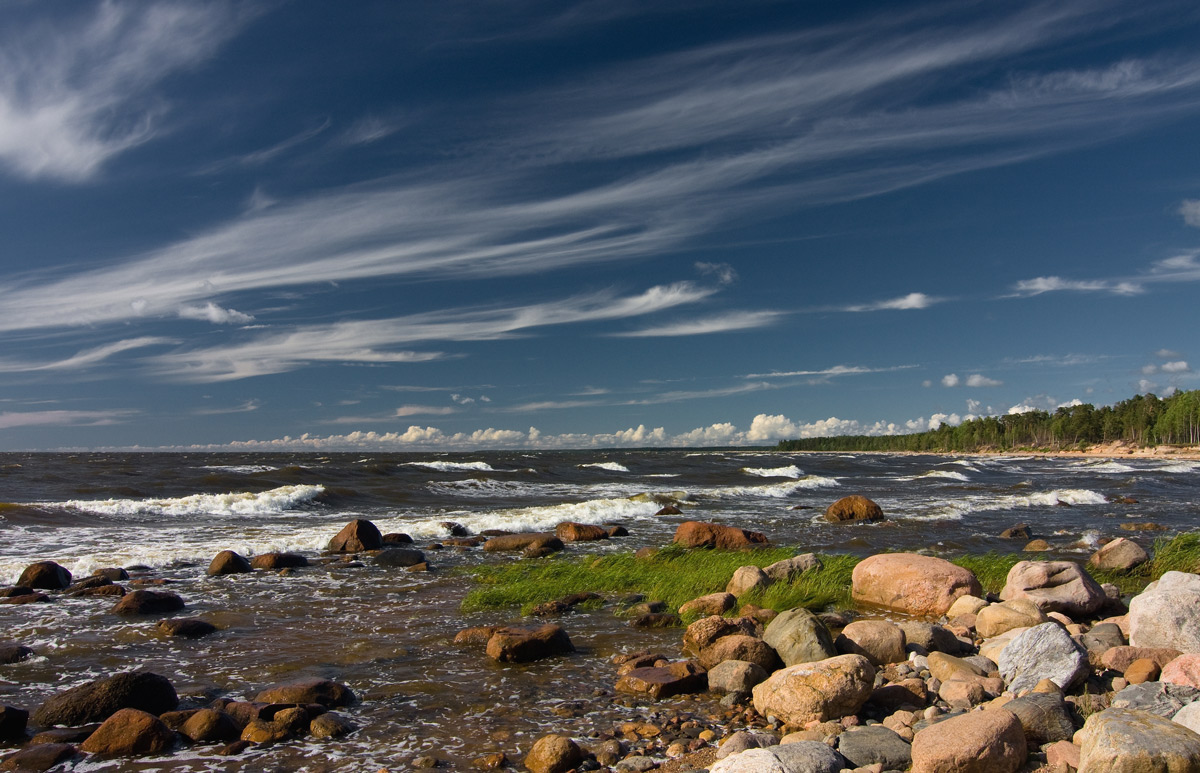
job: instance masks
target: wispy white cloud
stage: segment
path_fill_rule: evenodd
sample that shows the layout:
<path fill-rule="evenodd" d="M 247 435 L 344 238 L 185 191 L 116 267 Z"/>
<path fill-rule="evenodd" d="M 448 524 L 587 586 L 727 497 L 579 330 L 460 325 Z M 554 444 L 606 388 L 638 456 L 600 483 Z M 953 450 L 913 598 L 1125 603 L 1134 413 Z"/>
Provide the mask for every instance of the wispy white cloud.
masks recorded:
<path fill-rule="evenodd" d="M 1016 296 L 1034 296 L 1049 292 L 1067 291 L 1080 292 L 1104 292 L 1117 295 L 1137 295 L 1145 291 L 1141 283 L 1127 280 L 1072 280 L 1054 276 L 1048 276 L 1018 281 L 1014 286 Z"/>
<path fill-rule="evenodd" d="M 143 336 L 130 339 L 126 339 L 80 351 L 74 355 L 65 359 L 46 362 L 27 362 L 8 360 L 0 360 L 0 372 L 72 371 L 85 369 L 96 365 L 124 352 L 142 348 L 175 344 L 180 342 L 175 339 L 152 336 Z"/>
<path fill-rule="evenodd" d="M 15 412 L 0 412 L 0 429 L 7 429 L 30 426 L 100 426 L 116 424 L 126 420 L 135 414 L 131 411 L 115 411 L 47 410 L 49 411 Z"/>
<path fill-rule="evenodd" d="M 180 308 L 178 313 L 180 318 L 205 321 L 215 324 L 244 324 L 254 321 L 254 316 L 231 309 L 223 308 L 210 301 L 202 306 L 184 306 Z"/>
<path fill-rule="evenodd" d="M 459 409 L 452 406 L 405 405 L 396 408 L 395 417 L 405 417 L 419 415 L 450 415 L 458 412 Z"/>
<path fill-rule="evenodd" d="M 822 379 L 832 377 L 890 372 L 915 368 L 917 365 L 903 365 L 878 368 L 870 368 L 863 366 L 836 365 L 829 368 L 814 370 L 777 371 L 765 373 L 746 374 L 744 378 L 752 379 L 773 378 L 816 377 Z"/>
<path fill-rule="evenodd" d="M 849 312 L 862 312 L 886 310 L 917 310 L 927 308 L 944 300 L 921 293 L 915 292 L 901 297 L 868 304 L 844 306 L 841 310 Z"/>
<path fill-rule="evenodd" d="M 272 145 L 211 164 L 199 170 L 198 174 L 213 174 L 235 166 L 252 167 L 266 164 L 311 140 L 321 134 L 332 125 L 332 121 L 328 118 L 319 124 L 302 130 Z"/>
<path fill-rule="evenodd" d="M 747 312 L 743 311 L 661 325 L 634 331 L 617 332 L 608 334 L 613 337 L 668 337 L 702 335 L 767 327 L 777 323 L 786 313 L 773 311 L 761 311 Z"/>
<path fill-rule="evenodd" d="M 23 178 L 80 182 L 94 177 L 107 160 L 155 137 L 171 105 L 161 90 L 162 81 L 211 57 L 223 43 L 236 34 L 257 11 L 245 5 L 222 2 L 163 2 L 131 3 L 111 1 L 77 6 L 74 16 L 51 23 L 5 26 L 0 34 L 0 164 Z"/>
<path fill-rule="evenodd" d="M 980 374 L 971 374 L 966 380 L 966 386 L 971 387 L 990 387 L 1001 386 L 1004 382 L 987 377 Z"/>
<path fill-rule="evenodd" d="M 1169 373 L 1173 374 L 1190 372 L 1189 364 L 1185 361 L 1180 360 L 1163 363 L 1161 366 L 1161 370 L 1165 373 Z"/>
<path fill-rule="evenodd" d="M 250 399 L 236 406 L 230 407 L 214 407 L 200 408 L 193 411 L 194 415 L 220 415 L 253 412 L 259 410 L 262 405 L 261 401 L 256 399 Z"/>
<path fill-rule="evenodd" d="M 1183 218 L 1187 225 L 1200 228 L 1200 200 L 1189 199 L 1182 202 L 1179 209 L 1179 213 Z"/>

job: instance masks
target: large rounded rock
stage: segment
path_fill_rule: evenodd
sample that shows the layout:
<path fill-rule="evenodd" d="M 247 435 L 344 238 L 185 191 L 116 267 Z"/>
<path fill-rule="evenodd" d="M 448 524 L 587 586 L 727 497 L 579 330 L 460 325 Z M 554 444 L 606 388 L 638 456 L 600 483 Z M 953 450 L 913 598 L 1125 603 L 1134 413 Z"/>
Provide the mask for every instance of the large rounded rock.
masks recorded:
<path fill-rule="evenodd" d="M 736 569 L 726 588 L 726 592 L 738 598 L 752 591 L 765 589 L 772 584 L 773 580 L 758 566 L 743 566 Z"/>
<path fill-rule="evenodd" d="M 492 537 L 484 543 L 483 550 L 489 552 L 525 550 L 532 548 L 548 548 L 561 551 L 564 547 L 562 540 L 553 534 L 547 533 L 522 533 L 520 534 L 509 534 Z"/>
<path fill-rule="evenodd" d="M 507 627 L 497 630 L 488 640 L 486 647 L 487 655 L 498 662 L 521 663 L 567 654 L 576 650 L 564 629 L 556 625 L 548 624 L 535 629 Z"/>
<path fill-rule="evenodd" d="M 866 658 L 859 655 L 843 655 L 823 660 L 791 666 L 776 672 L 753 689 L 754 708 L 763 716 L 774 715 L 793 725 L 802 725 L 811 721 L 826 721 L 856 713 L 870 696 L 874 684 L 875 670 Z"/>
<path fill-rule="evenodd" d="M 720 638 L 711 645 L 702 649 L 699 654 L 698 660 L 704 668 L 709 669 L 724 661 L 745 661 L 757 664 L 769 672 L 780 666 L 778 655 L 772 647 L 759 638 L 742 634 L 736 634 Z"/>
<path fill-rule="evenodd" d="M 817 556 L 810 552 L 776 562 L 764 568 L 764 572 L 775 582 L 791 582 L 806 572 L 821 569 L 823 565 Z"/>
<path fill-rule="evenodd" d="M 112 612 L 120 615 L 136 615 L 167 614 L 181 610 L 185 607 L 183 599 L 176 594 L 168 591 L 156 591 L 140 589 L 124 595 L 117 604 L 113 607 Z"/>
<path fill-rule="evenodd" d="M 217 554 L 210 563 L 206 573 L 210 576 L 218 576 L 230 574 L 248 573 L 254 570 L 248 559 L 232 550 L 224 550 Z"/>
<path fill-rule="evenodd" d="M 1021 598 L 986 606 L 978 611 L 975 625 L 976 631 L 982 638 L 991 638 L 1017 628 L 1028 628 L 1047 622 L 1049 619 L 1033 601 Z"/>
<path fill-rule="evenodd" d="M 1080 772 L 1143 773 L 1147 771 L 1162 771 L 1166 773 L 1200 773 L 1200 735 L 1182 725 L 1151 713 L 1132 709 L 1110 708 L 1090 716 L 1077 736 L 1080 743 Z"/>
<path fill-rule="evenodd" d="M 65 568 L 53 561 L 42 561 L 27 566 L 21 574 L 16 584 L 18 586 L 36 589 L 61 590 L 71 585 L 72 579 L 71 573 Z"/>
<path fill-rule="evenodd" d="M 1133 598 L 1129 605 L 1129 641 L 1132 646 L 1176 649 L 1183 653 L 1200 653 L 1200 575 L 1170 571 Z"/>
<path fill-rule="evenodd" d="M 555 530 L 555 535 L 564 542 L 608 540 L 610 537 L 608 530 L 599 526 L 574 522 L 564 522 L 557 524 Z"/>
<path fill-rule="evenodd" d="M 558 735 L 546 735 L 536 741 L 524 761 L 525 767 L 533 773 L 565 773 L 579 765 L 583 760 L 582 750 L 569 737 Z"/>
<path fill-rule="evenodd" d="M 426 556 L 421 550 L 410 548 L 403 548 L 389 547 L 376 554 L 373 559 L 373 563 L 380 566 L 396 568 L 405 568 L 419 565 L 426 562 Z"/>
<path fill-rule="evenodd" d="M 293 553 L 271 552 L 255 556 L 251 561 L 252 568 L 262 570 L 274 570 L 306 567 L 310 564 L 305 556 Z"/>
<path fill-rule="evenodd" d="M 688 626 L 683 637 L 683 649 L 685 653 L 696 655 L 722 637 L 736 634 L 755 635 L 757 629 L 753 620 L 746 618 L 727 618 L 717 615 L 713 615 L 694 622 Z"/>
<path fill-rule="evenodd" d="M 160 754 L 171 748 L 176 734 L 154 715 L 137 709 L 128 708 L 119 710 L 105 720 L 101 726 L 84 741 L 80 748 L 87 753 L 100 757 L 111 757 Z"/>
<path fill-rule="evenodd" d="M 768 540 L 764 534 L 730 526 L 694 521 L 686 521 L 678 526 L 673 538 L 674 543 L 687 548 L 715 548 L 732 550 L 749 548 L 768 544 Z"/>
<path fill-rule="evenodd" d="M 906 770 L 911 763 L 911 745 L 892 730 L 881 725 L 859 727 L 838 736 L 838 751 L 854 768 L 860 768 L 875 764 L 881 764 L 884 770 Z"/>
<path fill-rule="evenodd" d="M 383 544 L 382 535 L 379 530 L 371 521 L 363 519 L 355 519 L 342 528 L 330 541 L 327 548 L 330 552 L 345 553 L 353 553 L 380 549 Z"/>
<path fill-rule="evenodd" d="M 912 746 L 912 773 L 1013 773 L 1025 765 L 1028 749 L 1021 724 L 1013 714 L 1003 710 L 969 712 L 928 726 L 916 733 Z"/>
<path fill-rule="evenodd" d="M 870 620 L 853 622 L 846 626 L 834 642 L 838 652 L 844 654 L 857 654 L 865 656 L 876 666 L 901 662 L 907 659 L 905 632 L 897 625 L 888 621 Z"/>
<path fill-rule="evenodd" d="M 786 666 L 790 666 L 827 659 L 837 655 L 837 650 L 829 630 L 821 620 L 804 608 L 797 607 L 777 615 L 768 625 L 763 634 L 763 640 L 773 648 Z"/>
<path fill-rule="evenodd" d="M 731 693 L 750 692 L 754 686 L 766 680 L 770 673 L 758 664 L 745 661 L 733 660 L 725 660 L 716 665 L 708 671 L 708 688 L 711 692 L 724 693 Z"/>
<path fill-rule="evenodd" d="M 1004 704 L 1003 708 L 1016 716 L 1021 724 L 1030 748 L 1062 740 L 1069 740 L 1074 736 L 1075 728 L 1065 702 L 1059 694 L 1030 693 Z"/>
<path fill-rule="evenodd" d="M 1106 603 L 1107 597 L 1100 585 L 1079 565 L 1070 561 L 1022 561 L 1013 566 L 1007 577 L 1006 583 L 1000 594 L 1002 601 L 1023 598 L 1030 600 L 1044 612 L 1059 612 L 1073 618 L 1083 618 L 1096 612 Z"/>
<path fill-rule="evenodd" d="M 1122 537 L 1114 540 L 1104 545 L 1095 553 L 1091 556 L 1088 562 L 1089 566 L 1104 571 L 1128 571 L 1150 560 L 1150 556 L 1141 546 L 1129 539 Z"/>
<path fill-rule="evenodd" d="M 266 703 L 319 704 L 328 708 L 335 708 L 349 705 L 355 701 L 355 694 L 345 685 L 331 680 L 316 678 L 309 678 L 292 682 L 276 685 L 260 692 L 255 698 L 255 702 Z"/>
<path fill-rule="evenodd" d="M 830 522 L 871 521 L 883 520 L 884 515 L 878 504 L 868 498 L 858 495 L 851 495 L 840 499 L 829 505 L 825 513 L 825 519 Z"/>
<path fill-rule="evenodd" d="M 733 609 L 737 603 L 737 599 L 733 594 L 725 592 L 718 592 L 693 599 L 680 606 L 678 611 L 681 616 L 697 615 L 708 616 L 719 616 Z"/>
<path fill-rule="evenodd" d="M 818 741 L 800 741 L 795 743 L 750 749 L 721 759 L 710 768 L 710 773 L 837 773 L 848 765 L 843 756 L 825 744 Z"/>
<path fill-rule="evenodd" d="M 1016 636 L 1000 653 L 998 664 L 1000 673 L 1012 692 L 1017 694 L 1031 689 L 1043 679 L 1049 679 L 1066 691 L 1089 673 L 1089 661 L 1086 650 L 1077 642 L 1056 622 L 1047 622 L 1029 629 Z"/>
<path fill-rule="evenodd" d="M 964 595 L 981 596 L 983 591 L 974 574 L 943 559 L 909 553 L 893 553 L 872 556 L 858 563 L 852 573 L 852 597 L 857 601 L 920 616 L 939 616 L 945 614 L 957 598 Z"/>
<path fill-rule="evenodd" d="M 33 716 L 35 723 L 42 726 L 62 725 L 74 726 L 103 721 L 120 709 L 135 708 L 155 715 L 174 710 L 178 705 L 179 699 L 172 685 L 165 677 L 147 672 L 128 672 L 84 684 L 57 694 L 46 700 Z"/>
<path fill-rule="evenodd" d="M 238 739 L 240 735 L 240 728 L 234 719 L 226 712 L 211 708 L 206 708 L 198 711 L 187 719 L 178 731 L 194 743 L 219 743 L 230 742 Z"/>

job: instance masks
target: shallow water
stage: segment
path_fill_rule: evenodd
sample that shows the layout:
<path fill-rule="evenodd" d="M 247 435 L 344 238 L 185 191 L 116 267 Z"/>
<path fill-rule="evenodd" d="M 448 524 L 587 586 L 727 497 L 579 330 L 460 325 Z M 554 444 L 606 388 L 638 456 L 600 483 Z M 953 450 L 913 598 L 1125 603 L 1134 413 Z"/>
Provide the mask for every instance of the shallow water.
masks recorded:
<path fill-rule="evenodd" d="M 629 538 L 568 547 L 573 555 L 665 544 L 683 519 L 710 520 L 765 532 L 775 544 L 817 551 L 868 553 L 889 549 L 953 552 L 1020 549 L 995 535 L 1021 521 L 1065 556 L 1084 558 L 1103 536 L 1128 535 L 1144 544 L 1200 525 L 1200 463 L 1184 461 L 747 453 L 665 452 L 480 453 L 460 455 L 0 454 L 0 584 L 11 584 L 33 560 L 53 559 L 81 578 L 99 567 L 143 565 L 187 601 L 185 615 L 206 618 L 223 630 L 197 642 L 158 635 L 153 620 L 126 620 L 111 614 L 112 598 L 62 599 L 53 604 L 0 607 L 6 638 L 34 647 L 37 658 L 0 668 L 0 702 L 32 709 L 54 691 L 122 670 L 142 667 L 169 677 L 190 706 L 218 697 L 249 698 L 270 684 L 304 676 L 329 677 L 350 685 L 361 700 L 345 712 L 361 729 L 343 740 L 281 745 L 226 759 L 201 746 L 163 759 L 77 764 L 76 770 L 354 770 L 403 767 L 415 755 L 430 753 L 459 768 L 488 751 L 506 751 L 514 760 L 546 731 L 586 735 L 654 709 L 612 703 L 613 653 L 649 649 L 678 654 L 681 631 L 631 631 L 610 605 L 562 619 L 579 652 L 568 658 L 522 666 L 497 666 L 478 651 L 452 646 L 453 633 L 468 625 L 519 622 L 516 610 L 462 616 L 458 605 L 469 584 L 455 569 L 475 562 L 516 560 L 474 550 L 426 550 L 437 571 L 425 574 L 376 567 L 316 566 L 285 576 L 268 573 L 209 578 L 203 572 L 216 552 L 300 551 L 313 558 L 350 518 L 368 517 L 384 531 L 407 531 L 421 547 L 447 535 L 447 520 L 471 529 L 550 530 L 561 520 L 623 524 Z M 868 495 L 880 504 L 890 520 L 872 525 L 827 525 L 819 515 L 832 500 L 851 493 Z M 1165 532 L 1124 532 L 1121 524 L 1161 523 Z M 664 502 L 680 503 L 684 516 L 655 516 Z M 703 697 L 679 703 L 703 712 L 716 704 Z"/>

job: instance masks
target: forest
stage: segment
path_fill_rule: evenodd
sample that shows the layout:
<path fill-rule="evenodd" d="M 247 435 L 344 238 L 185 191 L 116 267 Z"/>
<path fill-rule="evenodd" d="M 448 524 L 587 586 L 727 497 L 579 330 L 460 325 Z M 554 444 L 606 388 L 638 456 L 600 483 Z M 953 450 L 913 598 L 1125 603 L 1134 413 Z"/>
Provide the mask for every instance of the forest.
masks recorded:
<path fill-rule="evenodd" d="M 780 441 L 776 449 L 782 451 L 889 451 L 958 452 L 1083 450 L 1092 445 L 1121 442 L 1140 447 L 1163 445 L 1200 446 L 1200 390 L 1190 390 L 1159 398 L 1153 394 L 1139 395 L 1112 405 L 1097 407 L 1087 404 L 1060 407 L 1053 412 L 1037 411 L 971 419 L 953 427 L 944 423 L 937 429 L 914 434 L 881 436 L 845 436 L 810 438 Z"/>

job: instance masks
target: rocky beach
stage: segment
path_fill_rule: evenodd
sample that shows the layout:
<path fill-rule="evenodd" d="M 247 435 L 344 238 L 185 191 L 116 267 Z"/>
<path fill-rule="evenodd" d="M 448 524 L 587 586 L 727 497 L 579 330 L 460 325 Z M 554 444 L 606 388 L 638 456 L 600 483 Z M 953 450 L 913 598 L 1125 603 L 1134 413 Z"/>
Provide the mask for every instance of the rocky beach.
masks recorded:
<path fill-rule="evenodd" d="M 1198 575 L 1167 567 L 1154 548 L 1185 540 L 1197 516 L 1194 464 L 1178 460 L 1098 460 L 628 452 L 617 454 L 474 455 L 470 458 L 189 458 L 31 455 L 6 460 L 2 517 L 11 552 L 6 558 L 0 678 L 4 770 L 377 770 L 438 769 L 802 771 L 1191 770 L 1200 764 Z M 488 567 L 525 567 L 551 587 L 556 566 L 575 565 L 599 577 L 606 562 L 635 561 L 670 577 L 688 556 L 730 556 L 703 593 L 679 603 L 598 586 L 524 606 L 478 604 L 470 594 L 488 582 Z M 843 570 L 844 600 L 814 608 L 754 603 Z M 973 572 L 959 556 L 1013 556 L 1002 579 Z"/>

